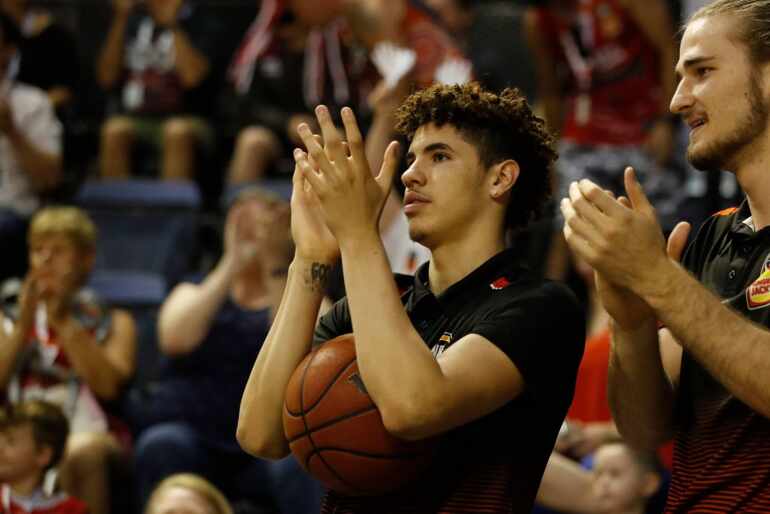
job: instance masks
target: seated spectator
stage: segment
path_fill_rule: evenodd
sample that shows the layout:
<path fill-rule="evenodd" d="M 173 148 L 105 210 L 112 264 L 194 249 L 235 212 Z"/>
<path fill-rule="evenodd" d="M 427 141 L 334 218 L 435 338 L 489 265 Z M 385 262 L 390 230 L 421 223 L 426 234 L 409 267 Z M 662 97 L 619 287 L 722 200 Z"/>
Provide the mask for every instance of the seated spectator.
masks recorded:
<path fill-rule="evenodd" d="M 532 58 L 522 35 L 523 9 L 499 2 L 486 4 L 471 0 L 425 0 L 426 4 L 435 11 L 462 50 L 472 62 L 475 78 L 489 90 L 500 91 L 507 87 L 518 87 L 533 104 L 536 93 L 534 66 Z"/>
<path fill-rule="evenodd" d="M 174 514 L 178 513 L 191 514 L 233 514 L 233 510 L 226 499 L 216 487 L 202 477 L 192 474 L 176 474 L 165 479 L 155 488 L 144 512 L 146 514 Z"/>
<path fill-rule="evenodd" d="M 227 181 L 230 186 L 257 181 L 267 175 L 274 175 L 276 161 L 283 157 L 290 158 L 292 148 L 302 145 L 295 128 L 302 122 L 314 124 L 313 108 L 320 103 L 340 107 L 348 104 L 359 105 L 358 76 L 364 71 L 362 65 L 354 62 L 353 49 L 343 39 L 339 24 L 323 29 L 308 27 L 297 20 L 290 9 L 273 1 L 264 1 L 258 19 L 246 35 L 234 57 L 229 73 L 234 87 L 234 122 L 239 130 Z"/>
<path fill-rule="evenodd" d="M 595 454 L 592 472 L 593 482 L 592 492 L 597 502 L 596 514 L 644 514 L 648 503 L 661 485 L 661 470 L 655 454 L 646 453 L 635 450 L 618 438 L 608 440 L 598 448 Z"/>
<path fill-rule="evenodd" d="M 17 58 L 21 35 L 11 18 L 0 12 L 0 236 L 4 250 L 3 264 L 0 268 L 0 280 L 23 273 L 25 266 L 24 261 L 25 235 L 29 218 L 39 206 L 42 194 L 58 185 L 61 179 L 62 163 L 62 129 L 48 98 L 41 89 L 16 82 L 13 64 Z"/>
<path fill-rule="evenodd" d="M 73 207 L 48 207 L 35 214 L 29 228 L 29 272 L 23 282 L 5 283 L 2 289 L 5 299 L 0 320 L 0 391 L 14 404 L 36 398 L 46 399 L 60 406 L 68 417 L 71 429 L 64 458 L 60 468 L 63 489 L 88 503 L 90 512 L 109 514 L 108 464 L 121 452 L 116 437 L 109 433 L 110 421 L 102 404 L 117 399 L 123 385 L 134 374 L 135 342 L 135 326 L 131 315 L 123 311 L 106 308 L 82 290 L 94 262 L 96 241 L 95 227 L 83 212 Z"/>
<path fill-rule="evenodd" d="M 655 455 L 635 450 L 618 437 L 610 437 L 600 444 L 594 456 L 592 470 L 587 470 L 576 463 L 565 458 L 550 460 L 538 494 L 538 503 L 562 513 L 587 514 L 641 514 L 659 512 L 652 501 L 661 488 L 662 480 L 661 468 Z M 559 487 L 553 488 L 553 477 L 558 477 Z"/>
<path fill-rule="evenodd" d="M 119 106 L 118 113 L 108 118 L 102 129 L 100 167 L 101 176 L 109 178 L 128 178 L 132 172 L 132 150 L 137 140 L 161 150 L 160 176 L 165 179 L 189 179 L 193 177 L 195 155 L 199 146 L 211 139 L 210 129 L 201 116 L 211 102 L 205 95 L 216 49 L 215 32 L 206 17 L 199 16 L 185 0 L 113 0 L 113 19 L 97 65 L 97 81 L 103 89 L 117 92 Z M 141 5 L 147 9 L 135 9 Z"/>
<path fill-rule="evenodd" d="M 79 65 L 76 42 L 73 34 L 63 26 L 55 22 L 52 14 L 39 8 L 31 8 L 28 0 L 0 0 L 0 9 L 13 19 L 23 34 L 17 78 L 19 82 L 35 86 L 46 92 L 54 108 L 60 115 L 73 106 L 75 93 L 78 87 Z"/>
<path fill-rule="evenodd" d="M 69 430 L 68 422 L 61 409 L 50 403 L 38 399 L 3 408 L 0 412 L 0 494 L 2 500 L 2 512 L 10 514 L 85 514 L 88 510 L 84 503 L 63 493 L 55 493 L 45 490 L 44 486 L 46 474 L 57 466 L 64 452 Z"/>
<path fill-rule="evenodd" d="M 158 323 L 160 349 L 170 358 L 161 370 L 158 381 L 151 385 L 149 397 L 140 399 L 132 409 L 134 418 L 141 431 L 135 447 L 136 466 L 140 498 L 145 501 L 153 487 L 163 478 L 178 472 L 192 472 L 204 476 L 219 487 L 232 499 L 250 500 L 259 504 L 274 502 L 282 513 L 318 512 L 321 492 L 292 457 L 276 463 L 255 459 L 241 450 L 235 438 L 240 400 L 253 363 L 267 334 L 282 294 L 293 249 L 290 237 L 288 204 L 255 188 L 243 190 L 229 210 L 225 226 L 224 253 L 216 267 L 199 283 L 182 283 L 173 290 L 161 308 Z"/>

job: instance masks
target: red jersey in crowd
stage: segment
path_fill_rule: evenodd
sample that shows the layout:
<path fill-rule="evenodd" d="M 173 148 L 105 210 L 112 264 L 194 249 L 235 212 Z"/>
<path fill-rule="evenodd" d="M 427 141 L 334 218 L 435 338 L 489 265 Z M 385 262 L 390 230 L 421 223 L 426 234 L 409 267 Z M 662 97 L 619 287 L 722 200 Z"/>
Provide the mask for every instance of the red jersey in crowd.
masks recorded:
<path fill-rule="evenodd" d="M 568 104 L 562 134 L 565 139 L 578 144 L 591 145 L 638 145 L 646 139 L 646 126 L 659 115 L 662 93 L 658 53 L 632 17 L 617 0 L 575 0 L 574 14 L 568 18 L 552 8 L 542 7 L 537 10 L 538 25 L 552 53 L 569 73 Z"/>
<path fill-rule="evenodd" d="M 2 488 L 2 514 L 87 514 L 88 510 L 86 504 L 79 500 L 62 493 L 58 493 L 48 496 L 39 490 L 27 497 L 23 497 L 15 496 L 8 485 L 4 484 L 0 488 Z"/>

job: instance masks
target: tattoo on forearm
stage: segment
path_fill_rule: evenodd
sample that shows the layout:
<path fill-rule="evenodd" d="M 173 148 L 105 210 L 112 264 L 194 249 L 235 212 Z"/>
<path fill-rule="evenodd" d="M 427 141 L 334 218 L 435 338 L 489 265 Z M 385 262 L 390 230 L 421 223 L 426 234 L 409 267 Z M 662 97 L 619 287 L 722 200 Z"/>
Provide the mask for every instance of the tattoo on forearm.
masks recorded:
<path fill-rule="evenodd" d="M 307 286 L 314 292 L 324 292 L 328 284 L 332 267 L 331 265 L 315 262 L 311 264 L 310 269 L 305 281 Z"/>

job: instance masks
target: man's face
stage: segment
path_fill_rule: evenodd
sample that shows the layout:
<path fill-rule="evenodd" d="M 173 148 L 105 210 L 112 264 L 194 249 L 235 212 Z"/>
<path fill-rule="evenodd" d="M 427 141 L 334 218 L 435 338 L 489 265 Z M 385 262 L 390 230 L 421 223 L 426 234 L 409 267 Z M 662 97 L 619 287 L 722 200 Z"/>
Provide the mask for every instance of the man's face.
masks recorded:
<path fill-rule="evenodd" d="M 690 128 L 688 159 L 696 168 L 704 170 L 723 169 L 734 171 L 748 158 L 752 158 L 752 147 L 765 133 L 770 115 L 762 68 L 751 62 L 747 46 L 728 36 L 737 33 L 736 20 L 727 15 L 718 15 L 695 20 L 689 24 L 682 40 L 677 71 L 681 78 L 676 92 L 671 102 L 671 111 L 680 115 Z"/>
<path fill-rule="evenodd" d="M 44 234 L 36 237 L 29 243 L 29 264 L 30 272 L 36 277 L 38 290 L 44 298 L 60 297 L 70 293 L 80 285 L 82 279 L 90 269 L 91 260 L 86 252 L 80 250 L 76 244 L 67 236 L 60 234 Z"/>
<path fill-rule="evenodd" d="M 0 432 L 0 483 L 20 480 L 40 474 L 45 468 L 50 457 L 49 452 L 44 452 L 35 442 L 32 424 L 26 423 L 15 426 L 11 426 Z"/>
<path fill-rule="evenodd" d="M 406 188 L 404 200 L 404 211 L 408 219 L 410 238 L 430 248 L 453 239 L 462 240 L 475 225 L 476 220 L 481 219 L 480 213 L 490 204 L 486 181 L 487 173 L 479 159 L 479 155 L 475 147 L 470 143 L 449 123 L 439 127 L 433 123 L 419 127 L 410 145 L 407 156 L 408 169 L 402 174 L 402 181 Z"/>
<path fill-rule="evenodd" d="M 646 502 L 645 475 L 633 458 L 627 447 L 621 444 L 611 444 L 600 447 L 595 454 L 593 473 L 593 493 L 601 514 L 611 514 L 636 510 Z"/>

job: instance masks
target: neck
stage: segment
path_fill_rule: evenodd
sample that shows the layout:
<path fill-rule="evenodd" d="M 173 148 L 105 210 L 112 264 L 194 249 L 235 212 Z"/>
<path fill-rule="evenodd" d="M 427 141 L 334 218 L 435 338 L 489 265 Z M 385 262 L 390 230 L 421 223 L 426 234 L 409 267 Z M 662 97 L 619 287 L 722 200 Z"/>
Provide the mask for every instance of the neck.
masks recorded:
<path fill-rule="evenodd" d="M 255 309 L 264 307 L 266 296 L 266 284 L 261 270 L 246 270 L 235 277 L 231 286 L 230 293 L 232 300 L 241 307 L 249 309 Z"/>
<path fill-rule="evenodd" d="M 32 475 L 24 477 L 11 481 L 9 481 L 8 484 L 11 490 L 15 495 L 27 497 L 30 496 L 41 486 L 42 480 L 40 475 Z"/>
<path fill-rule="evenodd" d="M 734 166 L 736 177 L 742 189 L 746 194 L 755 228 L 759 230 L 770 225 L 770 180 L 768 180 L 768 173 L 770 166 L 770 128 L 768 128 L 762 136 L 742 150 L 737 158 L 738 164 Z"/>
<path fill-rule="evenodd" d="M 469 274 L 485 262 L 505 248 L 503 238 L 501 234 L 494 236 L 490 233 L 484 238 L 479 237 L 465 238 L 433 248 L 429 268 L 430 289 L 437 296 Z"/>

